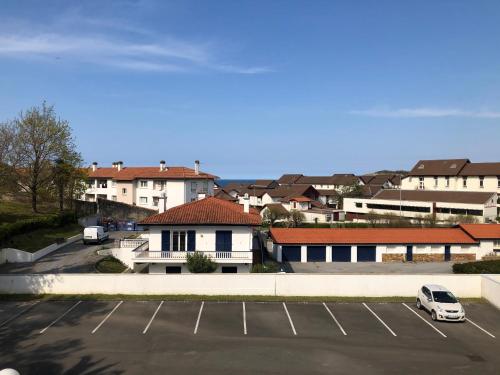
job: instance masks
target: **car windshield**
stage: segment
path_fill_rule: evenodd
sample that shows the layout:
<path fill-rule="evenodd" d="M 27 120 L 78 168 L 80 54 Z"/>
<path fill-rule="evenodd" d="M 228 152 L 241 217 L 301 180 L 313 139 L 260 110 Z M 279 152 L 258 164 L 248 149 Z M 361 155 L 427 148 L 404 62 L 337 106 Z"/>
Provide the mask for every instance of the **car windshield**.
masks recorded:
<path fill-rule="evenodd" d="M 434 291 L 436 292 L 433 292 L 434 301 L 440 303 L 457 303 L 457 301 L 453 294 L 450 292 L 438 291 Z"/>

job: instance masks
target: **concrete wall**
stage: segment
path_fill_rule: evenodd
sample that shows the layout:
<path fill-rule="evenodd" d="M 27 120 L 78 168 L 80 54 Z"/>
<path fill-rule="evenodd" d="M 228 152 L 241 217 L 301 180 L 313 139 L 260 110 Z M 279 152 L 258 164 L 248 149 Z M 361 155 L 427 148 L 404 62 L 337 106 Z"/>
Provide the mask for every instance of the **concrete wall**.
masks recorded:
<path fill-rule="evenodd" d="M 241 295 L 294 296 L 358 296 L 373 297 L 398 296 L 415 297 L 418 289 L 425 283 L 442 284 L 459 297 L 481 297 L 485 292 L 484 297 L 500 302 L 498 280 L 491 278 L 482 285 L 482 275 L 348 275 L 314 274 L 243 274 L 180 274 L 158 275 L 134 274 L 70 274 L 0 275 L 0 293 L 11 294 L 39 294 L 43 293 L 54 294 L 134 294 L 138 295 L 171 294 Z"/>
<path fill-rule="evenodd" d="M 98 212 L 100 216 L 108 217 L 112 217 L 116 219 L 127 219 L 139 221 L 147 217 L 157 213 L 157 211 L 127 204 L 110 200 L 98 199 Z"/>
<path fill-rule="evenodd" d="M 166 267 L 176 267 L 181 266 L 181 273 L 185 274 L 190 272 L 187 267 L 187 263 L 181 263 L 175 264 L 169 263 L 149 263 L 149 275 L 166 275 Z M 251 264 L 218 264 L 215 273 L 222 273 L 222 267 L 237 267 L 237 273 L 239 274 L 244 273 L 248 274 L 251 270 Z"/>
<path fill-rule="evenodd" d="M 486 299 L 495 306 L 500 309 L 500 275 L 484 275 L 482 279 L 481 292 L 482 297 Z"/>

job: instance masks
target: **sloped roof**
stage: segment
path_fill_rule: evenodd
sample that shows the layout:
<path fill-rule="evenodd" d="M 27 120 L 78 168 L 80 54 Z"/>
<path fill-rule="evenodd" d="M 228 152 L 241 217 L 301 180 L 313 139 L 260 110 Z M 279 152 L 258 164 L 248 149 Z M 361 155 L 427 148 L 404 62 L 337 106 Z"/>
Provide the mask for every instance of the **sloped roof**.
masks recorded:
<path fill-rule="evenodd" d="M 464 176 L 500 176 L 500 162 L 491 162 L 489 163 L 469 163 L 460 171 L 459 175 Z"/>
<path fill-rule="evenodd" d="M 460 224 L 459 227 L 461 228 L 471 236 L 476 239 L 500 239 L 500 224 Z"/>
<path fill-rule="evenodd" d="M 197 175 L 193 169 L 184 167 L 169 167 L 165 170 L 162 170 L 158 167 L 124 167 L 120 170 L 110 167 L 112 168 L 97 168 L 96 171 L 92 171 L 92 167 L 88 169 L 88 174 L 89 178 L 109 178 L 120 181 L 129 181 L 142 178 L 161 179 L 215 179 L 216 176 L 206 173 L 200 171 Z"/>
<path fill-rule="evenodd" d="M 472 192 L 450 191 L 411 190 L 387 189 L 383 189 L 378 192 L 372 199 L 400 200 L 400 195 L 402 200 L 411 201 L 438 202 L 455 203 L 478 204 L 484 204 L 496 193 L 490 192 Z"/>
<path fill-rule="evenodd" d="M 281 215 L 286 215 L 289 213 L 287 209 L 280 203 L 272 203 L 264 205 L 264 208 L 268 208 L 275 211 L 276 212 Z"/>
<path fill-rule="evenodd" d="M 467 159 L 444 159 L 442 160 L 421 160 L 417 162 L 410 172 L 408 176 L 455 176 L 459 174 L 459 173 L 466 164 L 471 162 Z"/>
<path fill-rule="evenodd" d="M 460 228 L 271 228 L 270 231 L 273 241 L 278 244 L 388 244 L 473 244 L 478 243 Z"/>
<path fill-rule="evenodd" d="M 297 184 L 322 185 L 333 185 L 334 183 L 334 178 L 331 176 L 302 176 L 293 183 Z"/>
<path fill-rule="evenodd" d="M 301 174 L 284 174 L 277 180 L 279 184 L 283 185 L 284 184 L 291 184 L 295 182 L 298 179 L 304 175 Z"/>
<path fill-rule="evenodd" d="M 250 213 L 243 213 L 243 206 L 229 201 L 213 197 L 208 197 L 203 199 L 174 207 L 162 213 L 154 215 L 144 219 L 140 224 L 143 225 L 242 225 L 257 226 L 261 224 L 261 218 L 258 211 L 252 208 L 250 209 Z"/>
<path fill-rule="evenodd" d="M 232 196 L 223 189 L 220 189 L 214 196 L 217 198 L 229 201 L 238 201 L 238 198 Z"/>
<path fill-rule="evenodd" d="M 359 181 L 360 179 L 356 176 L 353 174 L 334 174 L 332 177 L 333 184 L 336 185 L 340 185 L 344 186 L 347 185 L 351 185 Z"/>

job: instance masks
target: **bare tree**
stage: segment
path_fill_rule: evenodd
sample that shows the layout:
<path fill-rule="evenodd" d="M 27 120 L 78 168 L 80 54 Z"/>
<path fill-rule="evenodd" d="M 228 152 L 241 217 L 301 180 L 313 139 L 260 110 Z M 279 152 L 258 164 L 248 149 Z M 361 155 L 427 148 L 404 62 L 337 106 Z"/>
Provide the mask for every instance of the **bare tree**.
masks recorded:
<path fill-rule="evenodd" d="M 358 178 L 351 183 L 352 184 L 342 186 L 341 188 L 336 191 L 338 195 L 337 200 L 338 204 L 338 208 L 341 209 L 343 208 L 343 202 L 344 198 L 353 198 L 362 197 L 363 195 L 363 189 L 361 185 L 360 184 Z"/>
<path fill-rule="evenodd" d="M 286 214 L 279 209 L 275 207 L 271 206 L 267 206 L 264 211 L 263 217 L 263 221 L 271 226 L 272 226 L 279 220 L 287 219 L 290 215 L 288 212 Z"/>
<path fill-rule="evenodd" d="M 4 193 L 11 189 L 12 185 L 12 169 L 9 163 L 9 156 L 11 155 L 15 133 L 13 125 L 10 123 L 0 123 L 0 178 L 2 182 L 0 185 L 0 193 Z"/>
<path fill-rule="evenodd" d="M 32 211 L 37 212 L 38 199 L 41 193 L 51 188 L 54 176 L 53 167 L 58 159 L 75 152 L 75 146 L 71 134 L 71 129 L 67 121 L 57 118 L 53 106 L 49 106 L 44 102 L 41 107 L 33 107 L 26 111 L 21 113 L 18 118 L 13 121 L 14 134 L 12 150 L 9 157 L 8 162 L 12 168 L 15 181 L 19 188 L 31 195 Z"/>
<path fill-rule="evenodd" d="M 298 227 L 304 222 L 305 218 L 304 214 L 300 211 L 294 209 L 290 211 L 290 215 L 287 219 L 287 226 L 292 227 Z"/>

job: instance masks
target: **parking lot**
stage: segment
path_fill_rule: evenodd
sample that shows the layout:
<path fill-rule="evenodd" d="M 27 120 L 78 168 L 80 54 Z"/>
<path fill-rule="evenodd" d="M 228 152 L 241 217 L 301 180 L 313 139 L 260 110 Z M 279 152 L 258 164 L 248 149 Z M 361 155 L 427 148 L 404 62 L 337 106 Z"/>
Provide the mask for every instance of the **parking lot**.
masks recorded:
<path fill-rule="evenodd" d="M 388 374 L 431 372 L 436 373 L 470 373 L 497 374 L 500 367 L 500 312 L 489 304 L 464 303 L 468 319 L 465 323 L 433 322 L 427 313 L 418 310 L 411 303 L 325 303 L 271 302 L 145 301 L 67 301 L 0 302 L 0 368 L 12 367 L 24 374 L 107 374 L 188 373 L 228 374 L 241 373 L 353 373 Z"/>

